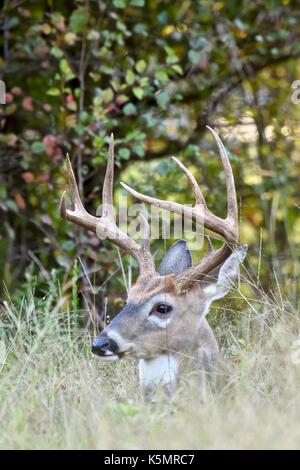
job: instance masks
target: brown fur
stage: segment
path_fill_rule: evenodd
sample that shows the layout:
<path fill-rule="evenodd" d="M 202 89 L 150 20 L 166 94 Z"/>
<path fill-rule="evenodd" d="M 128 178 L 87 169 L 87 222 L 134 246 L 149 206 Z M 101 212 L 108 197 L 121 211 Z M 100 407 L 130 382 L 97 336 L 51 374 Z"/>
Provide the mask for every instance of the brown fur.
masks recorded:
<path fill-rule="evenodd" d="M 146 299 L 144 298 L 149 298 L 155 295 L 163 292 L 166 293 L 175 294 L 176 290 L 175 275 L 171 274 L 167 276 L 161 276 L 157 273 L 153 274 L 146 274 L 139 276 L 136 282 L 132 287 L 129 293 L 128 298 L 129 301 L 138 301 Z"/>

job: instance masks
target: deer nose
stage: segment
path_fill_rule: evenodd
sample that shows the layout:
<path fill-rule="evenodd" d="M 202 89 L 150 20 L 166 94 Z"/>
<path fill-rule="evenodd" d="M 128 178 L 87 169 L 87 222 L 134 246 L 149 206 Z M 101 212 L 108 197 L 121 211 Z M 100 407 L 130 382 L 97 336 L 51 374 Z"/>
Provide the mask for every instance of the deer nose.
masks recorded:
<path fill-rule="evenodd" d="M 92 343 L 92 353 L 101 356 L 112 354 L 115 354 L 118 349 L 118 346 L 116 342 L 112 339 L 106 336 L 102 337 L 99 337 L 93 340 Z"/>

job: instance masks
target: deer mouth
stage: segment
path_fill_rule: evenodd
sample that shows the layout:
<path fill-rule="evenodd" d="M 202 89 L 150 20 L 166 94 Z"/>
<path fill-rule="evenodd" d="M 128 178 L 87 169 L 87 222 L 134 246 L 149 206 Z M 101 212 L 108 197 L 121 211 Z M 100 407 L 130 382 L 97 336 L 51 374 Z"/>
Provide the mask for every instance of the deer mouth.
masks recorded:
<path fill-rule="evenodd" d="M 128 348 L 120 351 L 116 342 L 110 338 L 106 336 L 101 336 L 97 338 L 92 342 L 92 353 L 96 355 L 103 360 L 107 362 L 112 362 L 120 359 L 129 354 L 132 348 Z"/>
<path fill-rule="evenodd" d="M 128 350 L 115 353 L 109 352 L 107 350 L 106 354 L 97 355 L 103 360 L 107 362 L 113 362 L 121 359 L 129 355 L 131 350 L 132 349 L 128 349 Z"/>

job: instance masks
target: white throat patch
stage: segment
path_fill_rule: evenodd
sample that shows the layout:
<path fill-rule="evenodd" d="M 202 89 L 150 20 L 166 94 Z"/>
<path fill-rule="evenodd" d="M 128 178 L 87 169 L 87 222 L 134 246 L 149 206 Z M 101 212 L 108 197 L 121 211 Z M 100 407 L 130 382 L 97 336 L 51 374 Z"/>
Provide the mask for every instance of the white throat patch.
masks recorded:
<path fill-rule="evenodd" d="M 149 360 L 139 359 L 139 375 L 140 383 L 143 389 L 151 389 L 155 386 L 160 384 L 169 388 L 175 387 L 179 369 L 178 361 L 174 356 L 165 354 Z"/>

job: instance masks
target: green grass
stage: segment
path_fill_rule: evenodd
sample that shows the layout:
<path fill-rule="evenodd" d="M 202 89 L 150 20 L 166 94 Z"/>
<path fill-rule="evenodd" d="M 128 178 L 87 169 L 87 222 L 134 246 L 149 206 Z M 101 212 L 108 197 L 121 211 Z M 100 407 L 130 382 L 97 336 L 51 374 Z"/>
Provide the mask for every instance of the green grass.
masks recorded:
<path fill-rule="evenodd" d="M 200 400 L 197 390 L 189 376 L 185 377 L 172 400 L 162 399 L 155 405 L 145 402 L 138 389 L 135 363 L 131 360 L 105 365 L 90 354 L 90 338 L 87 332 L 74 327 L 72 312 L 68 311 L 65 300 L 50 285 L 50 294 L 41 301 L 29 294 L 17 308 L 9 301 L 1 315 L 0 342 L 0 448 L 27 449 L 135 449 L 294 448 L 300 448 L 300 408 L 299 403 L 300 367 L 291 360 L 294 340 L 300 337 L 299 316 L 288 303 L 269 299 L 264 296 L 259 299 L 243 302 L 242 311 L 234 314 L 219 308 L 224 304 L 217 304 L 211 315 L 222 347 L 223 364 L 216 371 L 217 380 L 213 386 L 207 386 L 205 402 Z M 233 321 L 225 321 L 230 314 Z"/>

